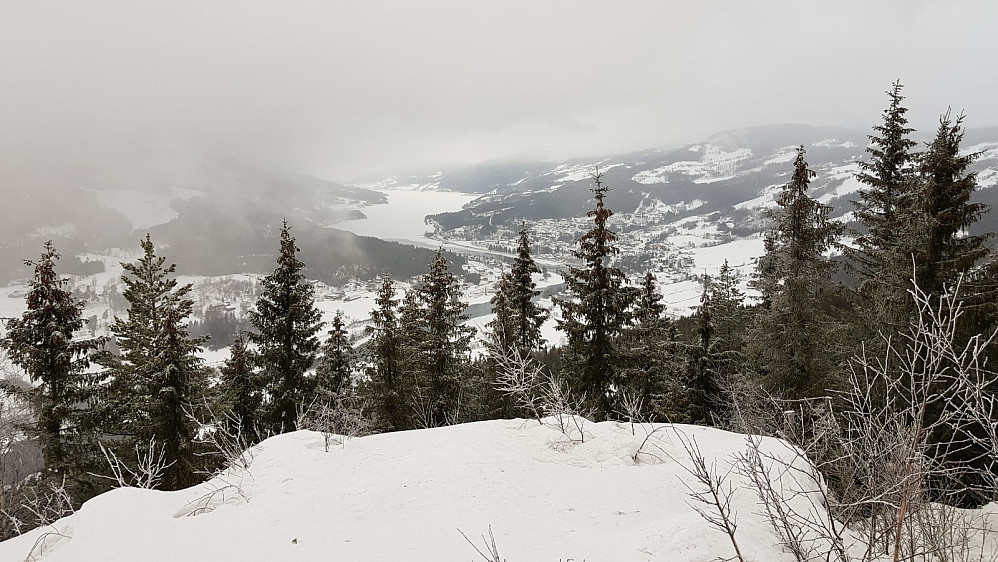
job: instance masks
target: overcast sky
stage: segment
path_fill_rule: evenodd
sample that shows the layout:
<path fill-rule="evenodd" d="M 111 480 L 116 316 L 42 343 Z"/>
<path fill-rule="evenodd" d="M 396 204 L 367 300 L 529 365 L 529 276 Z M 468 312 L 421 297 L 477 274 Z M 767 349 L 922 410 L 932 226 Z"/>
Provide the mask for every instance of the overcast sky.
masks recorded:
<path fill-rule="evenodd" d="M 693 142 L 720 130 L 758 124 L 791 122 L 868 128 L 879 120 L 891 81 L 903 80 L 914 126 L 929 131 L 948 104 L 966 112 L 969 126 L 998 126 L 998 1 L 963 2 L 875 1 L 577 1 L 372 0 L 303 2 L 129 1 L 46 2 L 0 0 L 0 182 L 65 173 L 124 182 L 138 174 L 164 176 L 202 158 L 227 157 L 341 180 L 413 166 L 435 166 L 510 157 L 561 159 Z"/>

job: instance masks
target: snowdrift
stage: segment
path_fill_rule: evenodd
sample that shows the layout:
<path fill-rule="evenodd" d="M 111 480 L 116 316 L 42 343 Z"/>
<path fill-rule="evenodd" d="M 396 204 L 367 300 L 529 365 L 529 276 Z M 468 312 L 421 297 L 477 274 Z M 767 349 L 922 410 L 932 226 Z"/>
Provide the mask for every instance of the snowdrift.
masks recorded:
<path fill-rule="evenodd" d="M 209 560 L 268 561 L 469 561 L 481 559 L 459 530 L 485 551 L 482 536 L 492 529 L 500 556 L 509 562 L 546 561 L 628 562 L 654 560 L 701 561 L 734 556 L 729 536 L 707 524 L 690 506 L 689 488 L 703 489 L 684 468 L 689 459 L 681 441 L 695 439 L 706 461 L 723 474 L 732 466 L 734 453 L 745 450 L 745 436 L 703 427 L 593 423 L 578 419 L 585 441 L 572 425 L 568 436 L 554 423 L 541 424 L 534 420 L 501 420 L 332 441 L 327 453 L 325 435 L 304 430 L 270 438 L 248 452 L 252 457 L 248 470 L 234 469 L 198 486 L 175 492 L 120 488 L 90 500 L 74 516 L 0 544 L 0 560 L 72 561 L 76 562 Z M 778 547 L 779 537 L 760 512 L 756 495 L 737 474 L 730 474 L 739 545 L 746 560 L 773 562 L 794 559 Z M 762 446 L 769 454 L 792 456 L 783 442 L 764 438 Z M 815 483 L 783 482 L 787 496 Z"/>

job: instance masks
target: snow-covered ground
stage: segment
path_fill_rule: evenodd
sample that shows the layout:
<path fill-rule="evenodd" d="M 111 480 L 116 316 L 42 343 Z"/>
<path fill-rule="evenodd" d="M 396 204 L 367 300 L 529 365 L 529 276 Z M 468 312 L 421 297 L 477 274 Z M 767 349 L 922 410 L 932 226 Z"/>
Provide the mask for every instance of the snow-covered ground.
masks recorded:
<path fill-rule="evenodd" d="M 232 472 L 195 487 L 173 493 L 121 488 L 89 500 L 74 516 L 0 544 L 0 559 L 88 562 L 115 560 L 169 561 L 182 560 L 241 561 L 467 561 L 482 560 L 461 535 L 462 531 L 484 551 L 481 535 L 492 529 L 501 558 L 508 561 L 689 562 L 731 558 L 734 553 L 727 535 L 709 526 L 690 506 L 687 486 L 700 491 L 700 485 L 684 470 L 690 463 L 679 438 L 696 440 L 707 463 L 723 475 L 731 465 L 734 454 L 745 449 L 745 436 L 696 426 L 660 426 L 634 459 L 652 426 L 632 426 L 610 422 L 595 424 L 582 420 L 585 441 L 569 439 L 554 426 L 530 420 L 502 420 L 342 440 L 325 451 L 323 434 L 303 431 L 272 437 L 253 449 L 249 470 Z M 793 561 L 793 556 L 776 546 L 779 540 L 769 522 L 761 517 L 757 497 L 740 476 L 728 475 L 735 493 L 731 505 L 738 518 L 736 537 L 745 559 L 757 562 Z M 782 481 L 786 498 L 814 485 L 788 477 Z M 788 454 L 781 442 L 765 438 L 763 448 L 776 456 Z"/>

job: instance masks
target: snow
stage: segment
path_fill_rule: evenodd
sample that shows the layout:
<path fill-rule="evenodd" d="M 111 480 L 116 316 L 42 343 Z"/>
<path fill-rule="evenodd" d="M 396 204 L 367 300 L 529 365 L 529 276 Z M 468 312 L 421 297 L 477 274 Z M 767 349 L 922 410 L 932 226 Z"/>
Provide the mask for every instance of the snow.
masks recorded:
<path fill-rule="evenodd" d="M 663 282 L 660 287 L 660 291 L 663 297 L 661 302 L 665 307 L 667 314 L 671 315 L 675 317 L 682 316 L 689 316 L 698 305 L 703 290 L 703 286 L 699 281 L 691 280 L 674 282 L 670 283 Z"/>
<path fill-rule="evenodd" d="M 716 275 L 726 259 L 729 263 L 729 266 L 747 276 L 755 270 L 755 259 L 765 253 L 763 236 L 758 237 L 739 239 L 723 244 L 698 248 L 694 252 L 695 265 L 697 273 L 705 271 L 712 275 Z"/>
<path fill-rule="evenodd" d="M 699 199 L 695 199 L 688 203 L 685 200 L 675 204 L 667 204 L 658 199 L 649 199 L 647 194 L 644 199 L 640 202 L 638 207 L 633 214 L 637 216 L 645 215 L 652 216 L 656 215 L 661 216 L 694 210 L 705 205 L 707 202 Z"/>
<path fill-rule="evenodd" d="M 563 187 L 566 182 L 578 182 L 591 180 L 593 177 L 594 170 L 598 169 L 602 173 L 617 167 L 624 166 L 620 163 L 607 164 L 604 162 L 596 162 L 598 163 L 574 164 L 560 164 L 545 176 L 551 176 L 554 183 L 548 188 L 537 190 L 537 192 L 553 192 Z M 512 185 L 518 185 L 528 178 L 509 184 Z"/>
<path fill-rule="evenodd" d="M 856 193 L 862 188 L 862 184 L 854 176 L 850 176 L 843 181 L 844 182 L 834 189 L 818 197 L 817 200 L 822 203 L 827 204 L 833 200 L 839 198 Z"/>
<path fill-rule="evenodd" d="M 491 526 L 501 557 L 510 561 L 586 560 L 590 562 L 701 561 L 733 556 L 728 536 L 708 526 L 688 504 L 687 486 L 700 487 L 682 467 L 689 462 L 680 440 L 695 438 L 705 458 L 723 474 L 746 443 L 743 435 L 694 426 L 594 424 L 579 418 L 585 437 L 583 442 L 570 421 L 572 440 L 557 429 L 553 419 L 543 425 L 534 420 L 500 420 L 342 440 L 326 452 L 322 434 L 303 430 L 270 438 L 251 450 L 252 460 L 246 472 L 234 470 L 193 488 L 172 492 L 120 488 L 90 500 L 73 516 L 0 544 L 1 560 L 22 560 L 31 554 L 47 562 L 216 560 L 263 561 L 284 560 L 427 561 L 480 559 L 460 533 L 464 533 L 482 548 L 481 537 Z M 771 562 L 792 561 L 794 556 L 780 551 L 771 525 L 760 516 L 756 496 L 736 474 L 729 475 L 735 490 L 731 508 L 737 513 L 737 540 L 747 560 Z M 764 450 L 787 459 L 787 447 L 774 439 L 763 439 Z M 783 480 L 787 497 L 814 482 L 796 482 Z M 635 461 L 635 454 L 652 428 L 658 428 Z"/>
<path fill-rule="evenodd" d="M 786 164 L 794 161 L 796 157 L 798 146 L 787 146 L 779 149 L 779 150 L 774 156 L 763 163 L 763 166 L 778 164 Z"/>
<path fill-rule="evenodd" d="M 70 237 L 76 234 L 76 226 L 71 223 L 64 223 L 57 226 L 40 226 L 35 229 L 36 234 L 40 237 L 44 238 L 63 237 Z"/>
<path fill-rule="evenodd" d="M 979 159 L 989 159 L 998 158 L 998 143 L 994 142 L 984 142 L 960 149 L 960 155 L 963 156 L 980 153 Z"/>
<path fill-rule="evenodd" d="M 690 152 L 702 153 L 699 160 L 691 161 L 681 161 L 650 170 L 642 171 L 634 175 L 631 179 L 637 183 L 648 184 L 669 183 L 669 174 L 674 173 L 682 174 L 694 179 L 694 183 L 709 183 L 732 178 L 736 163 L 752 156 L 752 150 L 745 148 L 741 148 L 734 151 L 728 152 L 717 146 L 711 145 L 699 146 L 689 148 Z"/>
<path fill-rule="evenodd" d="M 979 173 L 977 178 L 979 186 L 983 188 L 993 187 L 998 184 L 998 170 L 991 168 L 987 168 Z"/>
<path fill-rule="evenodd" d="M 699 184 L 708 184 L 733 179 L 736 175 L 731 174 L 727 175 L 712 177 L 705 177 L 694 179 L 692 183 Z"/>
<path fill-rule="evenodd" d="M 440 170 L 427 177 L 432 181 L 425 183 L 402 183 L 397 176 L 391 176 L 383 180 L 367 183 L 358 183 L 357 186 L 376 191 L 436 191 L 440 189 L 440 181 L 444 175 L 444 171 Z"/>
<path fill-rule="evenodd" d="M 856 146 L 856 143 L 849 141 L 841 141 L 837 139 L 827 139 L 814 143 L 813 146 L 820 147 L 832 147 L 851 148 Z"/>
<path fill-rule="evenodd" d="M 776 199 L 776 195 L 782 188 L 784 184 L 773 184 L 762 189 L 758 197 L 735 204 L 733 208 L 739 210 L 763 209 L 768 208 L 774 208 L 777 206 Z"/>

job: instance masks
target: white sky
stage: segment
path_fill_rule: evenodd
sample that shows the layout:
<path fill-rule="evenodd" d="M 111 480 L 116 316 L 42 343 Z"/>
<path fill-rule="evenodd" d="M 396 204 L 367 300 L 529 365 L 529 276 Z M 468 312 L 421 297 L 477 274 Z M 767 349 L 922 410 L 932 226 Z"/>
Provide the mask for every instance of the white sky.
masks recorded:
<path fill-rule="evenodd" d="M 928 133 L 947 106 L 966 111 L 970 127 L 998 125 L 998 50 L 993 39 L 998 28 L 998 2 L 846 1 L 546 1 L 392 0 L 261 2 L 108 1 L 60 2 L 0 0 L 0 183 L 31 177 L 68 177 L 125 183 L 139 176 L 165 177 L 202 158 L 228 157 L 341 180 L 412 166 L 446 165 L 510 157 L 559 159 L 694 142 L 719 130 L 757 124 L 791 122 L 848 126 L 866 129 L 878 121 L 892 80 L 903 80 L 914 126 Z"/>

